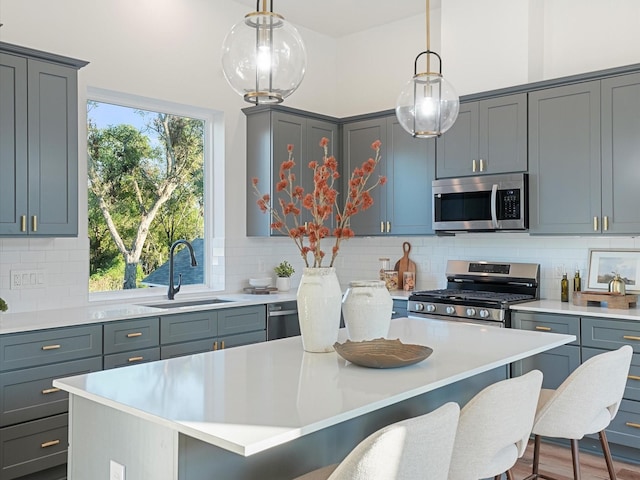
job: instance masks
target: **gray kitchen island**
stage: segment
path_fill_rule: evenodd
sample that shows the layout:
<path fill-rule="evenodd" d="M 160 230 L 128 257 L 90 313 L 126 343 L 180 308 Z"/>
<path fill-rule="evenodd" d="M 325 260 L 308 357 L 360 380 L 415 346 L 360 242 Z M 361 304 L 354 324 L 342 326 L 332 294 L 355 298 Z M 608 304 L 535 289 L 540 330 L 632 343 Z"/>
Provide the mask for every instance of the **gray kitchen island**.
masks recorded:
<path fill-rule="evenodd" d="M 496 328 L 437 320 L 405 318 L 394 320 L 388 337 L 431 347 L 434 352 L 425 361 L 409 366 L 391 369 L 369 369 L 349 363 L 335 353 L 308 353 L 303 351 L 300 337 L 296 337 L 55 380 L 54 386 L 70 392 L 70 413 L 68 474 L 71 480 L 107 478 L 113 462 L 124 466 L 126 480 L 149 479 L 282 479 L 291 478 L 322 465 L 337 462 L 366 435 L 391 422 L 430 411 L 449 400 L 464 403 L 486 385 L 505 378 L 509 363 L 573 341 L 575 336 Z M 341 329 L 339 341 L 346 340 L 346 330 Z"/>

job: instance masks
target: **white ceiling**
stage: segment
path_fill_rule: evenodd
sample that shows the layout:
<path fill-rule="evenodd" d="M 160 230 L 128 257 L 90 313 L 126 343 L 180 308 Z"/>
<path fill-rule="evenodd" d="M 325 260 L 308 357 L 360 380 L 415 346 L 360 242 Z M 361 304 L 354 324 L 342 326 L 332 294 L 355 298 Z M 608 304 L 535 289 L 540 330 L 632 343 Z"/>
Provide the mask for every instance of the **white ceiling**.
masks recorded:
<path fill-rule="evenodd" d="M 416 15 L 426 13 L 426 0 L 277 0 L 273 0 L 273 10 L 281 15 L 288 21 L 292 23 L 332 37 L 337 38 Z M 233 0 L 248 7 L 247 13 L 256 9 L 256 0 Z M 441 0 L 432 0 L 430 9 L 438 8 Z"/>

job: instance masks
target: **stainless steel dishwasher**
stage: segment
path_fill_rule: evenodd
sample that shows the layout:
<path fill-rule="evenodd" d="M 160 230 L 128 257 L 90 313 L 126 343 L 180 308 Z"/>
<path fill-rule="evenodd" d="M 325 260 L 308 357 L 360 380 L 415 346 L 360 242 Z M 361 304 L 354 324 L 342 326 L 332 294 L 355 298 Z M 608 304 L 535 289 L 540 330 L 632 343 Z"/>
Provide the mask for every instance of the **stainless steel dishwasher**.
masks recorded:
<path fill-rule="evenodd" d="M 298 318 L 297 303 L 294 299 L 293 301 L 274 303 L 267 304 L 267 340 L 272 340 L 300 335 L 300 330 Z"/>

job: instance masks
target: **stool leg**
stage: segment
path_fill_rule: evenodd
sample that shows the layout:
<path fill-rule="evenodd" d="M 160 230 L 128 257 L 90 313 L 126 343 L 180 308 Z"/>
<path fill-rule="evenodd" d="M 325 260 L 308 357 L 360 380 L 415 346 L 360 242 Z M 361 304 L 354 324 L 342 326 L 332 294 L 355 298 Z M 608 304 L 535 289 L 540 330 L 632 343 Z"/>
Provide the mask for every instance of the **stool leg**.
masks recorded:
<path fill-rule="evenodd" d="M 514 479 L 511 469 L 507 470 L 506 474 L 507 478 L 507 480 L 514 480 Z"/>
<path fill-rule="evenodd" d="M 540 443 L 540 436 L 535 434 L 534 439 L 534 447 L 533 464 L 533 468 L 532 473 L 536 476 L 536 478 L 539 473 L 539 465 Z"/>
<path fill-rule="evenodd" d="M 610 480 L 616 480 L 616 475 L 608 443 L 605 431 L 603 429 L 599 434 L 599 436 L 609 475 Z"/>
<path fill-rule="evenodd" d="M 574 476 L 574 480 L 581 480 L 580 471 L 579 458 L 578 439 L 571 439 L 571 448 L 573 468 Z"/>

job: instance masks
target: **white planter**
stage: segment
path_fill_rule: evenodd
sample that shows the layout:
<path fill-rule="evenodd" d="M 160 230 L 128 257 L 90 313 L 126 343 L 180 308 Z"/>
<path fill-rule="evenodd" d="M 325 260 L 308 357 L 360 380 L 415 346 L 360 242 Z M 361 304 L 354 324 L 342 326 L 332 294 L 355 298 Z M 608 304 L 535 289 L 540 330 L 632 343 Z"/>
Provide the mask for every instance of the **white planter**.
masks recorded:
<path fill-rule="evenodd" d="M 342 310 L 348 334 L 350 340 L 355 341 L 371 340 L 378 338 L 385 338 L 388 334 L 390 326 L 393 305 L 393 301 L 387 289 L 384 281 L 376 280 L 372 281 L 352 281 L 343 299 Z"/>
<path fill-rule="evenodd" d="M 337 340 L 340 321 L 342 294 L 334 267 L 321 267 L 319 268 L 305 268 L 297 293 L 298 313 L 303 347 L 306 352 L 334 352 L 333 345 Z"/>
<path fill-rule="evenodd" d="M 287 292 L 290 290 L 291 286 L 291 281 L 290 277 L 277 277 L 276 282 L 276 286 L 279 292 Z"/>

